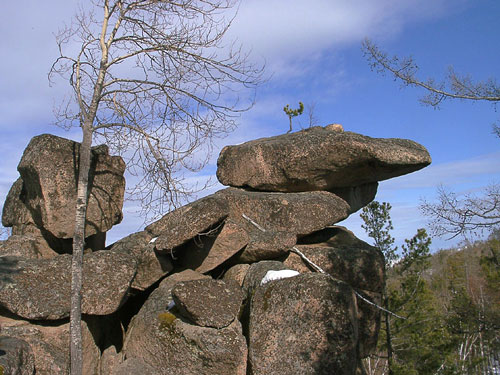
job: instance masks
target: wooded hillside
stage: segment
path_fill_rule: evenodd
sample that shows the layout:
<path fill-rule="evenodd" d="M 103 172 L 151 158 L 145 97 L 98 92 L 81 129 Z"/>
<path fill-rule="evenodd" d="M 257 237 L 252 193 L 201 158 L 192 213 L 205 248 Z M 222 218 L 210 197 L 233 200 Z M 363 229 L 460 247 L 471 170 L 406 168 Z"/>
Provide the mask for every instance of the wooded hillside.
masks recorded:
<path fill-rule="evenodd" d="M 391 315 L 389 321 L 391 338 L 387 341 L 387 331 L 383 320 L 378 345 L 379 349 L 378 354 L 368 359 L 365 364 L 368 374 L 475 374 L 487 375 L 500 374 L 500 230 L 493 231 L 488 240 L 468 243 L 461 247 L 439 251 L 431 255 L 425 252 L 420 254 L 420 258 L 411 258 L 412 251 L 403 251 L 403 257 L 391 267 L 387 267 L 387 290 L 389 310 L 401 317 Z M 418 243 L 413 242 L 417 236 L 407 242 L 406 250 L 418 248 Z M 392 347 L 392 366 L 388 366 L 388 341 Z"/>

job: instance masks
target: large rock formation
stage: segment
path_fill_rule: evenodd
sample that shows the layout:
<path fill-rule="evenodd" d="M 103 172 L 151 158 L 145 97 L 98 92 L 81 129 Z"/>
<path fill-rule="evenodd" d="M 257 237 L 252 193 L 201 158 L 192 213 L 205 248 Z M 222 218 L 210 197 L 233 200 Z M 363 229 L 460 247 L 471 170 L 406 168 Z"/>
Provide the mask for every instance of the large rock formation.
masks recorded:
<path fill-rule="evenodd" d="M 218 160 L 217 177 L 222 184 L 239 187 L 245 187 L 265 191 L 295 192 L 302 191 L 329 190 L 339 188 L 352 187 L 400 176 L 420 169 L 430 164 L 431 159 L 426 149 L 422 146 L 409 140 L 372 138 L 351 132 L 341 132 L 319 127 L 314 127 L 304 131 L 251 141 L 237 146 L 227 146 L 222 150 Z"/>
<path fill-rule="evenodd" d="M 28 207 L 35 222 L 58 238 L 72 238 L 74 230 L 74 223 L 67 219 L 75 216 L 76 188 L 78 177 L 79 150 L 80 144 L 69 140 L 45 134 L 32 139 L 26 149 L 18 166 L 26 192 L 25 203 Z M 106 146 L 99 146 L 92 149 L 91 169 L 89 176 L 89 195 L 85 229 L 87 236 L 105 232 L 122 219 L 123 196 L 125 185 L 125 181 L 123 176 L 125 165 L 121 157 L 113 157 L 108 155 L 108 150 Z"/>
<path fill-rule="evenodd" d="M 58 253 L 71 251 L 71 240 L 73 236 L 77 186 L 79 151 L 80 143 L 51 135 L 45 134 L 33 138 L 25 150 L 18 167 L 21 178 L 16 181 L 10 190 L 3 209 L 2 225 L 13 228 L 13 234 L 23 235 L 30 234 L 38 238 L 41 257 L 50 257 L 49 247 Z M 91 166 L 89 177 L 89 194 L 85 232 L 88 246 L 96 250 L 104 248 L 105 232 L 121 221 L 125 182 L 123 175 L 125 166 L 121 157 L 109 155 L 107 145 L 92 147 Z M 13 253 L 9 250 L 3 253 Z"/>
<path fill-rule="evenodd" d="M 224 148 L 219 158 L 218 178 L 230 187 L 173 211 L 140 232 L 132 234 L 104 249 L 104 232 L 121 218 L 121 202 L 123 191 L 123 161 L 107 155 L 105 147 L 94 149 L 92 188 L 88 230 L 95 235 L 87 239 L 92 252 L 85 254 L 83 302 L 85 375 L 162 374 L 342 374 L 349 375 L 362 374 L 361 361 L 375 350 L 380 326 L 380 303 L 384 280 L 384 258 L 378 250 L 358 239 L 347 229 L 334 225 L 374 199 L 379 181 L 419 169 L 430 163 L 430 157 L 423 147 L 411 141 L 375 139 L 352 133 L 344 133 L 331 127 L 317 128 Z M 69 256 L 67 245 L 71 242 L 72 224 L 64 218 L 72 217 L 78 149 L 77 143 L 45 135 L 35 138 L 29 145 L 20 164 L 21 179 L 14 184 L 4 206 L 2 223 L 13 227 L 13 235 L 0 246 L 0 336 L 6 336 L 8 345 L 9 368 L 41 374 L 64 374 L 68 369 Z M 322 268 L 326 274 L 317 273 L 297 251 Z"/>

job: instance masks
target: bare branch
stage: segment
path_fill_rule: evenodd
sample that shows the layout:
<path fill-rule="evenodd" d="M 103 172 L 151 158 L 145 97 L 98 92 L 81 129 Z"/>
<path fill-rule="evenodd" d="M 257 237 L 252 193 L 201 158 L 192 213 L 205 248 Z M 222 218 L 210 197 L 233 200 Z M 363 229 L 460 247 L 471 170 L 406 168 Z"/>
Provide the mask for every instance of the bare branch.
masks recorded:
<path fill-rule="evenodd" d="M 402 59 L 396 56 L 391 58 L 370 41 L 366 39 L 362 45 L 362 50 L 372 69 L 380 73 L 384 73 L 388 72 L 393 75 L 395 80 L 400 80 L 404 85 L 421 87 L 429 92 L 421 100 L 422 104 L 438 107 L 444 99 L 460 99 L 478 101 L 487 101 L 495 103 L 500 101 L 500 87 L 493 77 L 483 82 L 474 82 L 470 76 L 461 76 L 456 73 L 453 68 L 449 68 L 447 79 L 442 82 L 435 82 L 432 78 L 425 81 L 417 78 L 418 67 L 412 57 Z"/>
<path fill-rule="evenodd" d="M 421 203 L 420 208 L 423 214 L 430 218 L 430 225 L 431 230 L 435 235 L 442 236 L 447 236 L 451 239 L 460 236 L 476 235 L 481 234 L 485 231 L 490 231 L 500 224 L 500 184 L 492 184 L 485 189 L 482 196 L 479 197 L 468 194 L 458 198 L 455 193 L 448 191 L 441 186 L 438 190 L 438 203 L 430 203 L 425 200 Z"/>
<path fill-rule="evenodd" d="M 49 75 L 51 80 L 57 75 L 67 79 L 73 89 L 74 105 L 69 101 L 59 108 L 58 122 L 66 127 L 79 126 L 86 120 L 90 121 L 95 140 L 107 142 L 113 152 L 121 154 L 126 159 L 129 172 L 143 176 L 139 181 L 141 187 L 132 190 L 142 201 L 145 212 L 155 211 L 153 216 L 159 213 L 155 205 L 167 211 L 198 190 L 182 182 L 186 172 L 200 170 L 207 162 L 213 139 L 234 129 L 238 115 L 252 106 L 254 89 L 261 82 L 263 67 L 248 64 L 248 57 L 238 45 L 226 41 L 225 35 L 236 14 L 226 12 L 236 5 L 236 0 L 193 0 L 161 1 L 107 0 L 92 2 L 93 7 L 82 9 L 76 16 L 72 25 L 57 35 L 60 55 L 53 64 Z M 240 94 L 246 92 L 250 89 L 249 99 L 242 101 Z M 73 45 L 80 45 L 76 55 L 70 52 Z M 145 189 L 156 190 L 152 194 Z"/>

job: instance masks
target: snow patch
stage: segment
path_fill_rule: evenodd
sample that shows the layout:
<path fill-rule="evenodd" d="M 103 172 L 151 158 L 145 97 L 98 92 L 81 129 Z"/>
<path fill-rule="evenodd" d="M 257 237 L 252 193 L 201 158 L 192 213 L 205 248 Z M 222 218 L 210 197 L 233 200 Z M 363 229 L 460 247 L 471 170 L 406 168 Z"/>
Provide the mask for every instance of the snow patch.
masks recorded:
<path fill-rule="evenodd" d="M 281 279 L 293 277 L 299 275 L 299 272 L 298 272 L 294 270 L 286 269 L 288 270 L 269 270 L 261 281 L 260 285 L 262 286 L 263 285 L 270 281 L 279 280 Z"/>

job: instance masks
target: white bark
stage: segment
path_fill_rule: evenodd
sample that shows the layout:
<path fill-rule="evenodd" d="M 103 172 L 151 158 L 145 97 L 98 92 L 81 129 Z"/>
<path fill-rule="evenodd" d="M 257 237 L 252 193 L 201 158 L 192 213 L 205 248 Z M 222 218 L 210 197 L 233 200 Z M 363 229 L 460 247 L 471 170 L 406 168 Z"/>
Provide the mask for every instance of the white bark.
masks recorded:
<path fill-rule="evenodd" d="M 71 288 L 70 332 L 71 375 L 82 375 L 83 367 L 82 333 L 81 324 L 81 308 L 82 294 L 83 272 L 83 256 L 85 237 L 85 226 L 88 196 L 88 185 L 91 156 L 92 133 L 90 125 L 86 124 L 83 128 L 83 140 L 80 147 L 78 183 L 75 219 L 75 225 L 73 241 L 73 250 L 71 272 L 72 277 Z"/>

